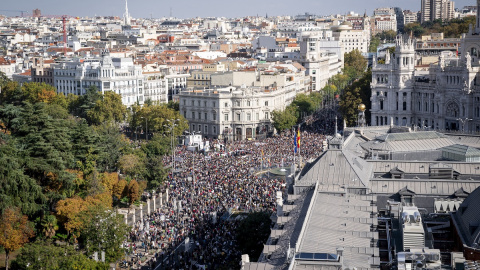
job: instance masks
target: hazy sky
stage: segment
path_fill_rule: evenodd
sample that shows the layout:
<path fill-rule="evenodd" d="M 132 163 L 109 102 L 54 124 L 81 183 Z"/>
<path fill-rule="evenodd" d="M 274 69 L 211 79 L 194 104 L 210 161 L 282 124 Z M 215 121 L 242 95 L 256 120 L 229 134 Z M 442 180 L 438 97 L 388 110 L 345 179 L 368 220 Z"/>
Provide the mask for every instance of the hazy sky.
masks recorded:
<path fill-rule="evenodd" d="M 226 0 L 179 0 L 175 1 L 155 0 L 128 0 L 129 14 L 134 18 L 145 17 L 152 17 L 157 18 L 169 16 L 171 7 L 173 17 L 185 18 L 215 16 L 216 17 L 238 17 L 250 15 L 296 15 L 308 12 L 312 14 L 325 15 L 336 13 L 343 14 L 352 11 L 363 14 L 365 9 L 370 16 L 376 7 L 392 7 L 396 6 L 414 11 L 420 10 L 420 0 L 292 0 L 240 0 L 236 1 Z M 4 0 L 0 8 L 0 14 L 11 16 L 18 16 L 21 12 L 5 11 L 3 10 L 24 10 L 30 12 L 37 7 L 46 15 L 61 15 L 65 14 L 73 16 L 113 15 L 122 16 L 124 12 L 125 0 L 75 0 L 71 1 L 59 0 Z M 476 0 L 456 0 L 454 6 L 460 8 L 466 5 L 476 5 Z"/>

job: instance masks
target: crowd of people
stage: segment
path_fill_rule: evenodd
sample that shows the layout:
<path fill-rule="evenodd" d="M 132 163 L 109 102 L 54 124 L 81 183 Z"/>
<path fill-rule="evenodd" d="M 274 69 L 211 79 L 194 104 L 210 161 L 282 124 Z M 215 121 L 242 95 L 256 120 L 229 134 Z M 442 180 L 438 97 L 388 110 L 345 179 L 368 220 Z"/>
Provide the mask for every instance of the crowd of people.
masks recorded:
<path fill-rule="evenodd" d="M 176 167 L 169 174 L 166 185 L 169 195 L 168 201 L 161 207 L 137 221 L 129 237 L 132 258 L 141 257 L 150 251 L 156 255 L 149 263 L 152 269 L 158 264 L 160 269 L 225 269 L 238 268 L 241 258 L 241 254 L 236 245 L 236 232 L 237 221 L 228 217 L 234 212 L 275 211 L 277 191 L 285 191 L 285 183 L 283 178 L 266 176 L 258 173 L 272 167 L 288 167 L 293 163 L 295 154 L 298 162 L 300 154 L 304 161 L 318 157 L 322 151 L 324 135 L 307 131 L 301 132 L 299 149 L 294 155 L 294 133 L 290 132 L 260 141 L 241 141 L 229 142 L 226 146 L 222 145 L 223 141 L 214 140 L 210 141 L 211 151 L 199 152 L 190 151 L 184 146 L 175 148 L 175 164 L 172 156 L 165 156 L 163 161 L 166 167 Z M 174 250 L 187 239 L 190 248 L 188 252 Z"/>

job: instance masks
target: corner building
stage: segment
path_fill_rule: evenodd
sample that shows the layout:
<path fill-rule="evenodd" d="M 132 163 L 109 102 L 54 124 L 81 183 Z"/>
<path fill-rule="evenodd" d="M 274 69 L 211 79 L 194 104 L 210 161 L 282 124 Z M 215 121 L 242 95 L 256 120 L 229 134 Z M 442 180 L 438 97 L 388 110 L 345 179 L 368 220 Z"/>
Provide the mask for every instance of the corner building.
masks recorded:
<path fill-rule="evenodd" d="M 380 64 L 374 59 L 372 70 L 371 97 L 371 125 L 392 125 L 426 127 L 439 130 L 459 130 L 480 132 L 480 81 L 479 77 L 480 67 L 479 57 L 480 51 L 480 20 L 477 19 L 475 28 L 471 27 L 468 33 L 461 36 L 461 50 L 458 57 L 450 52 L 442 52 L 439 57 L 438 63 L 431 64 L 427 73 L 415 72 L 415 41 L 409 38 L 399 36 L 396 41 L 396 49 L 392 55 L 387 54 L 385 58 L 385 64 Z M 480 0 L 477 0 L 477 7 L 480 7 Z"/>

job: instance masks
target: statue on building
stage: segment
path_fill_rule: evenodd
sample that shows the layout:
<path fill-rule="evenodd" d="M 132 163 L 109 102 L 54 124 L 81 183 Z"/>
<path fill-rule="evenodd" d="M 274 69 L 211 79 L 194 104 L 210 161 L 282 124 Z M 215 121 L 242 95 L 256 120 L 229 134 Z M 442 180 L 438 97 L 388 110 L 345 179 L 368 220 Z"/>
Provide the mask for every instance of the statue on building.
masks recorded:
<path fill-rule="evenodd" d="M 468 51 L 465 56 L 466 68 L 469 69 L 471 68 L 471 62 L 472 62 L 470 53 Z"/>
<path fill-rule="evenodd" d="M 365 127 L 366 125 L 365 113 L 366 107 L 364 104 L 359 104 L 358 107 L 358 112 L 359 110 L 357 121 L 357 126 L 360 127 Z"/>
<path fill-rule="evenodd" d="M 445 58 L 443 54 L 441 54 L 439 60 L 439 65 L 442 70 L 444 69 L 445 65 Z"/>

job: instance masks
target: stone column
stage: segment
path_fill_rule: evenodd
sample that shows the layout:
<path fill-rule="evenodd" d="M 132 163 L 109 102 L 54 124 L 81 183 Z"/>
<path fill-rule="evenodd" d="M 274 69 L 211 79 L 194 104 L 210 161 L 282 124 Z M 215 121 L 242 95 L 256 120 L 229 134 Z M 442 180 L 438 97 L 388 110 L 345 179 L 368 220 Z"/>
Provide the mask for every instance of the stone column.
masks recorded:
<path fill-rule="evenodd" d="M 135 223 L 135 208 L 131 208 L 131 209 L 133 213 L 132 222 L 134 227 Z"/>
<path fill-rule="evenodd" d="M 155 194 L 152 196 L 153 200 L 153 212 L 155 212 L 156 208 L 156 194 Z"/>
<path fill-rule="evenodd" d="M 169 198 L 169 193 L 167 188 L 166 190 L 166 202 L 168 202 Z"/>
<path fill-rule="evenodd" d="M 124 216 L 125 224 L 128 225 L 128 212 L 124 214 Z"/>
<path fill-rule="evenodd" d="M 150 199 L 147 199 L 147 215 L 150 215 L 151 211 L 150 203 Z"/>
<path fill-rule="evenodd" d="M 160 193 L 160 207 L 164 206 L 163 205 L 163 193 Z"/>
<path fill-rule="evenodd" d="M 144 223 L 143 222 L 143 204 L 140 204 L 140 222 Z"/>
<path fill-rule="evenodd" d="M 277 205 L 277 215 L 278 217 L 283 216 L 283 200 L 282 193 L 281 191 L 277 191 L 276 193 Z"/>

